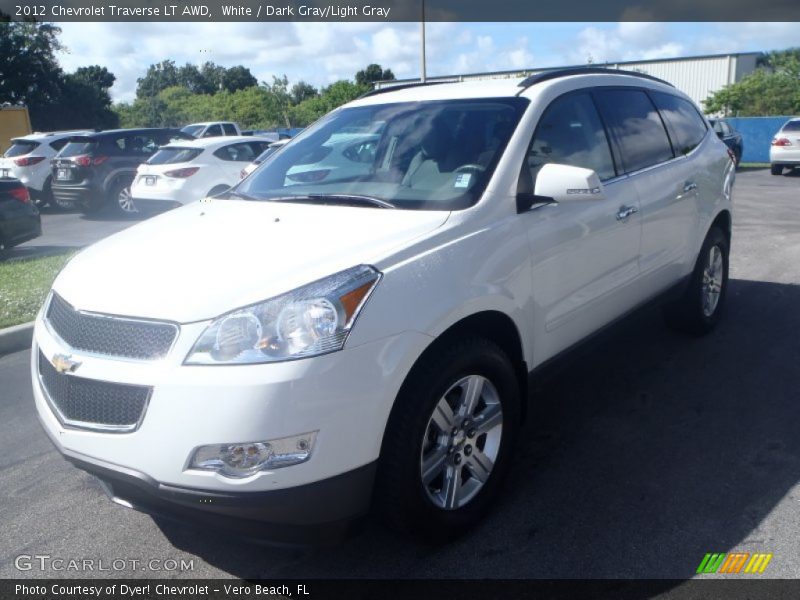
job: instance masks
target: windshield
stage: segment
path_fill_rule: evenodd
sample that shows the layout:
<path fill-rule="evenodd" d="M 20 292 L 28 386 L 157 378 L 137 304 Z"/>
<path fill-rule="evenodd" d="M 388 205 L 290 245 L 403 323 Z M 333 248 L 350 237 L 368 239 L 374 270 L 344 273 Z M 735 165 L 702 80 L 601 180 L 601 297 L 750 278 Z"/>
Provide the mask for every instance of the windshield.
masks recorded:
<path fill-rule="evenodd" d="M 8 158 L 21 156 L 31 153 L 36 147 L 40 146 L 38 142 L 23 140 L 15 140 L 9 149 L 5 152 L 4 157 Z"/>
<path fill-rule="evenodd" d="M 69 157 L 81 155 L 93 152 L 97 148 L 98 142 L 90 138 L 72 138 L 62 149 L 57 156 L 64 157 Z"/>
<path fill-rule="evenodd" d="M 204 129 L 204 125 L 190 125 L 182 128 L 180 131 L 193 137 L 197 137 L 198 134 Z"/>
<path fill-rule="evenodd" d="M 204 151 L 202 149 L 181 147 L 162 147 L 152 156 L 145 162 L 150 165 L 169 164 L 188 162 L 192 161 Z"/>
<path fill-rule="evenodd" d="M 800 131 L 800 120 L 793 120 L 795 121 L 790 121 L 785 124 L 782 130 L 785 131 Z"/>
<path fill-rule="evenodd" d="M 478 200 L 527 104 L 527 99 L 516 98 L 454 100 L 388 104 L 348 108 L 332 112 L 292 141 L 250 177 L 237 186 L 235 194 L 258 200 L 308 201 L 309 197 L 323 200 L 332 196 L 365 196 L 387 202 L 399 208 L 438 210 L 453 210 L 469 207 Z"/>

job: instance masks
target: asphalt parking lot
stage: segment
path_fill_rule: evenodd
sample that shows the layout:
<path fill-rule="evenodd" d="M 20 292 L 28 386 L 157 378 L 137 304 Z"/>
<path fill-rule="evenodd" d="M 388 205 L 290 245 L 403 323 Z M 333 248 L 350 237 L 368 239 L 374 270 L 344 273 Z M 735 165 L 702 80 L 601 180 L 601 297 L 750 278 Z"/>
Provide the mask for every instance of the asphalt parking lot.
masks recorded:
<path fill-rule="evenodd" d="M 81 577 L 87 573 L 16 570 L 13 559 L 20 554 L 42 554 L 69 559 L 140 560 L 194 560 L 190 572 L 126 570 L 102 575 L 134 577 L 360 578 L 690 578 L 706 552 L 773 552 L 768 577 L 800 577 L 800 324 L 800 172 L 773 178 L 766 169 L 739 173 L 735 190 L 735 220 L 727 314 L 715 334 L 698 340 L 666 330 L 656 308 L 642 312 L 572 360 L 536 389 L 504 500 L 477 529 L 446 547 L 419 546 L 369 522 L 362 533 L 334 549 L 290 550 L 257 546 L 209 532 L 162 521 L 110 503 L 93 478 L 69 465 L 55 451 L 39 426 L 34 410 L 25 351 L 0 358 L 0 498 L 4 519 L 0 548 L 0 577 Z M 29 245 L 80 244 L 86 222 L 76 215 L 45 215 L 45 235 Z M 99 228 L 131 224 L 95 221 Z M 67 231 L 59 242 L 58 223 Z"/>

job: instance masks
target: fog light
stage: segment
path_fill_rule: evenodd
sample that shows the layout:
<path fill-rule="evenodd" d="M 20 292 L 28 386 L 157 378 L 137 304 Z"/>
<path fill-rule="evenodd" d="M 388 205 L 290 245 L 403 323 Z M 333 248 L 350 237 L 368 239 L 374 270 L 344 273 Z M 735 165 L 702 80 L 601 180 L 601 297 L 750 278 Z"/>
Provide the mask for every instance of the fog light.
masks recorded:
<path fill-rule="evenodd" d="M 227 477 L 246 477 L 259 471 L 285 467 L 305 462 L 312 456 L 317 431 L 299 435 L 267 441 L 208 445 L 197 448 L 194 452 L 189 465 L 189 469 L 195 469 L 215 471 Z"/>

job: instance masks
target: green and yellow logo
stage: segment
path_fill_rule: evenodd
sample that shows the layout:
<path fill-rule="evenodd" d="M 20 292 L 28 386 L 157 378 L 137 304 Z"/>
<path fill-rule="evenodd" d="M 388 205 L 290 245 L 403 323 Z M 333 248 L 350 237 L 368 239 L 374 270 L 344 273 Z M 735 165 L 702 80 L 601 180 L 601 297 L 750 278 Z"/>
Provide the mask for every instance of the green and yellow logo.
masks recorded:
<path fill-rule="evenodd" d="M 706 553 L 696 571 L 697 574 L 723 573 L 730 574 L 748 573 L 759 574 L 763 573 L 773 556 L 773 553 Z"/>

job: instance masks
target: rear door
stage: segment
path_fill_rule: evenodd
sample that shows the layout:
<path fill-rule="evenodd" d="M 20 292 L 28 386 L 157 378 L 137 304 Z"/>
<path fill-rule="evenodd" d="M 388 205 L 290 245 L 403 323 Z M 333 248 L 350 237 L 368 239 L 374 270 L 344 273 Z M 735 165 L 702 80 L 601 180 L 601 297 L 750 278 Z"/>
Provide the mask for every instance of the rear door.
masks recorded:
<path fill-rule="evenodd" d="M 678 159 L 663 119 L 647 91 L 635 88 L 614 88 L 595 91 L 595 95 L 600 110 L 619 150 L 622 168 L 636 188 L 640 201 L 642 223 L 639 265 L 641 276 L 640 299 L 644 300 L 676 282 L 684 272 L 690 242 L 693 238 L 696 215 L 697 182 L 692 176 L 692 168 L 680 152 Z M 688 144 L 684 149 L 690 151 Z"/>
<path fill-rule="evenodd" d="M 636 287 L 641 226 L 636 189 L 618 175 L 611 147 L 604 126 L 589 91 L 560 96 L 546 109 L 535 130 L 520 179 L 535 179 L 541 166 L 547 163 L 565 164 L 593 169 L 603 182 L 604 198 L 600 200 L 590 198 L 539 207 L 521 215 L 528 233 L 533 263 L 534 317 L 537 363 L 553 356 L 627 311 L 637 302 Z"/>

